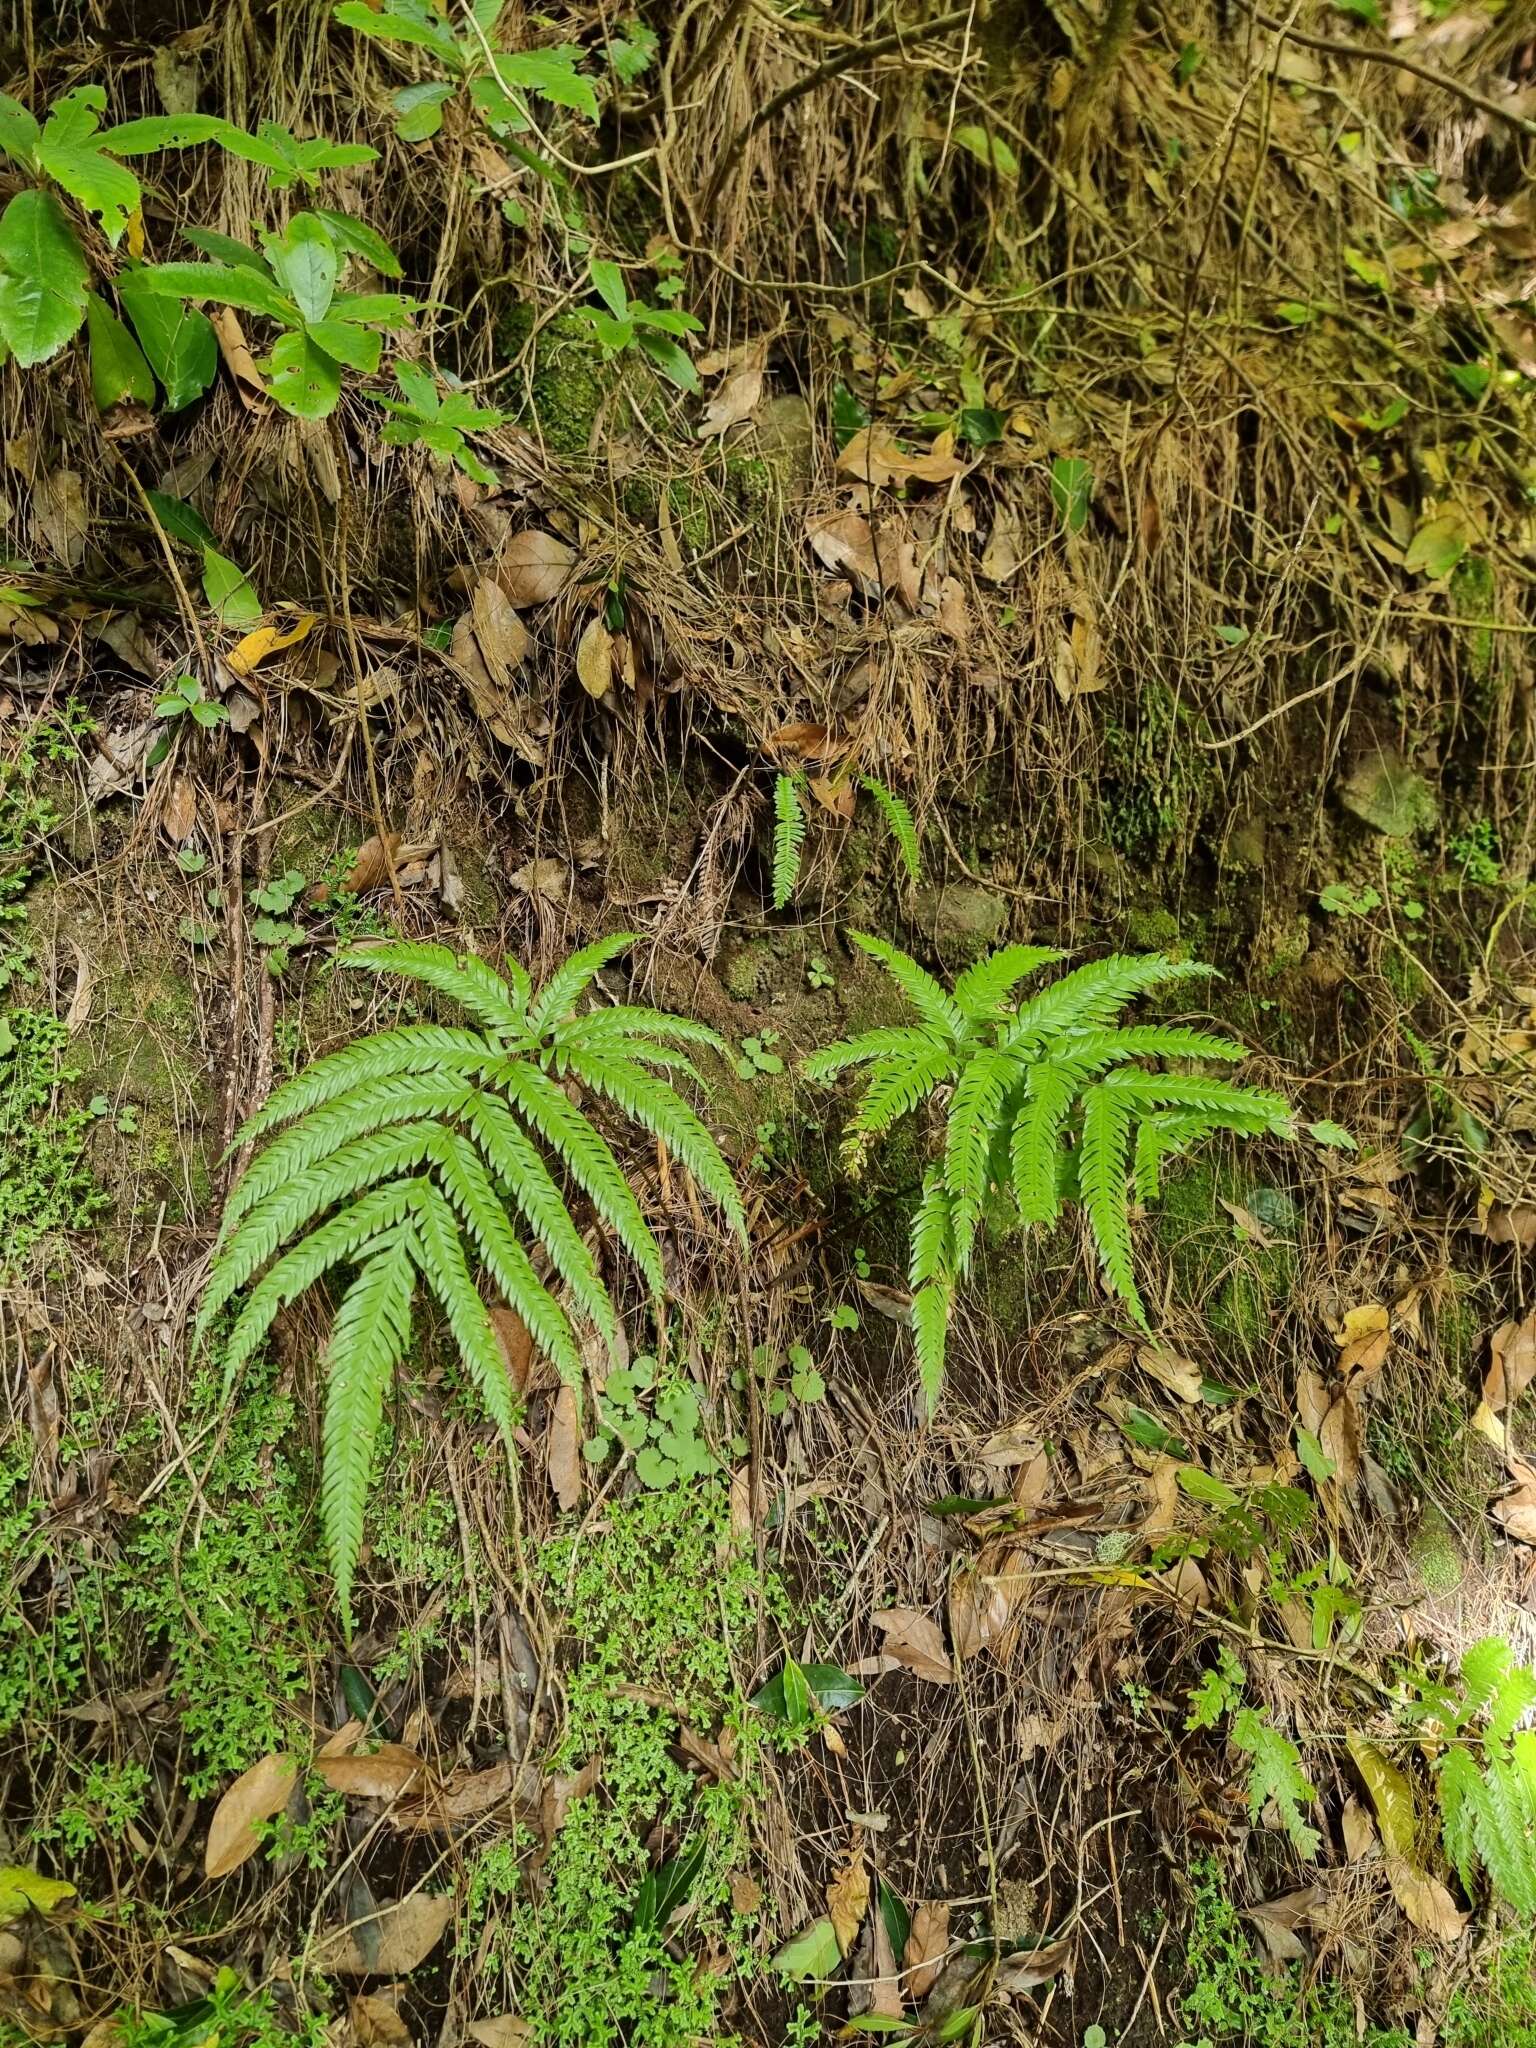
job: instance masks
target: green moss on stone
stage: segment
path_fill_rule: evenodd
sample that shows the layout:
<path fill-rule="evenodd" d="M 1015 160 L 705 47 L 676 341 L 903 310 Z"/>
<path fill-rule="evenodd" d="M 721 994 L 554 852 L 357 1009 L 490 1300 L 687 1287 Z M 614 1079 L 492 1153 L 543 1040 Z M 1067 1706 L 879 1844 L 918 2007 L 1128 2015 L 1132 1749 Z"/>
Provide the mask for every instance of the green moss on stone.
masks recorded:
<path fill-rule="evenodd" d="M 1230 1166 L 1207 1157 L 1184 1162 L 1165 1178 L 1161 1200 L 1154 1213 L 1155 1239 L 1171 1263 L 1176 1300 L 1200 1314 L 1212 1332 L 1237 1344 L 1246 1355 L 1255 1352 L 1267 1337 L 1292 1281 L 1295 1255 L 1287 1244 L 1278 1241 L 1266 1249 L 1243 1238 L 1222 1200 L 1247 1209 L 1279 1235 L 1294 1223 L 1287 1198 L 1270 1188 L 1255 1185 Z"/>
<path fill-rule="evenodd" d="M 522 364 L 522 379 L 508 379 L 515 401 L 520 401 L 526 422 L 539 431 L 553 452 L 575 457 L 589 451 L 593 426 L 613 381 L 589 323 L 575 313 L 562 313 L 534 332 L 534 308 L 520 304 L 510 309 L 501 322 L 497 337 L 499 353 L 506 359 L 518 358 L 533 335 L 531 361 Z"/>

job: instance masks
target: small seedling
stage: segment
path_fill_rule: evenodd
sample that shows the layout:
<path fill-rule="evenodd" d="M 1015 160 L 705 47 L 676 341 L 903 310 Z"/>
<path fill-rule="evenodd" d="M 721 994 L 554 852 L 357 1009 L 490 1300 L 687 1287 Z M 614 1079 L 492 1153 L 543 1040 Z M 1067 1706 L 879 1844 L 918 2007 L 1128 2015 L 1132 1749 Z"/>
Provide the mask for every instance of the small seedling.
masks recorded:
<path fill-rule="evenodd" d="M 833 1330 L 854 1332 L 860 1328 L 860 1319 L 857 1311 L 847 1304 L 840 1304 L 829 1312 L 827 1319 L 829 1325 Z"/>
<path fill-rule="evenodd" d="M 504 424 L 508 415 L 494 408 L 476 406 L 467 394 L 456 390 L 441 395 L 434 376 L 418 366 L 402 361 L 395 363 L 396 382 L 402 396 L 398 399 L 371 392 L 367 395 L 395 416 L 382 430 L 381 440 L 392 446 L 422 445 L 440 459 L 455 464 L 468 478 L 489 488 L 499 483 L 496 474 L 478 458 L 465 438 L 471 432 L 493 431 Z"/>
<path fill-rule="evenodd" d="M 626 1367 L 611 1372 L 598 1399 L 599 1414 L 603 1427 L 583 1445 L 583 1456 L 592 1464 L 605 1462 L 619 1442 L 633 1454 L 636 1474 L 647 1488 L 659 1492 L 682 1478 L 707 1475 L 718 1467 L 716 1458 L 700 1434 L 701 1414 L 698 1397 L 693 1387 L 672 1377 L 656 1385 L 657 1362 L 652 1356 L 639 1355 Z M 651 1414 L 639 1405 L 643 1396 L 653 1394 Z"/>
<path fill-rule="evenodd" d="M 784 1061 L 772 1048 L 777 1044 L 779 1035 L 776 1031 L 770 1029 L 743 1039 L 736 1069 L 739 1077 L 750 1081 L 761 1075 L 776 1075 L 784 1072 Z"/>
<path fill-rule="evenodd" d="M 807 979 L 809 987 L 814 990 L 832 989 L 836 986 L 834 974 L 827 959 L 820 955 L 812 955 L 807 965 Z"/>
<path fill-rule="evenodd" d="M 589 306 L 576 309 L 590 322 L 599 345 L 611 357 L 637 347 L 663 376 L 688 393 L 698 390 L 698 372 L 677 337 L 702 331 L 702 323 L 691 315 L 673 308 L 631 301 L 620 265 L 593 257 L 588 265 L 590 281 L 605 310 Z M 682 281 L 672 276 L 658 286 L 658 296 L 674 296 Z"/>
<path fill-rule="evenodd" d="M 146 766 L 151 769 L 159 765 L 170 752 L 174 733 L 179 724 L 189 719 L 200 728 L 210 731 L 225 722 L 229 714 L 220 702 L 205 697 L 200 682 L 190 675 L 182 675 L 156 700 L 155 716 L 166 721 L 166 730 L 159 735 L 147 758 Z"/>

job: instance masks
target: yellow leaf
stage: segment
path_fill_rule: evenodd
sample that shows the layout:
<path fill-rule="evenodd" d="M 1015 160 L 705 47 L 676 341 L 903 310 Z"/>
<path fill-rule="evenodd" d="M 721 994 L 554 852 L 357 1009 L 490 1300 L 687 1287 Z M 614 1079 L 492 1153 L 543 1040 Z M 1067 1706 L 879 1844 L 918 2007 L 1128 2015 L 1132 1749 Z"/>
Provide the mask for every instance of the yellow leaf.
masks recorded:
<path fill-rule="evenodd" d="M 249 676 L 261 662 L 273 653 L 297 644 L 307 636 L 317 621 L 317 615 L 305 613 L 287 632 L 276 626 L 262 627 L 245 636 L 226 658 L 227 666 L 239 677 Z"/>
<path fill-rule="evenodd" d="M 576 656 L 576 665 L 579 678 L 587 694 L 600 699 L 610 688 L 613 678 L 611 653 L 612 637 L 602 615 L 598 614 L 590 620 L 581 637 Z"/>
<path fill-rule="evenodd" d="M 143 222 L 142 207 L 135 207 L 128 218 L 126 230 L 126 241 L 129 255 L 135 263 L 143 260 L 146 247 Z"/>
<path fill-rule="evenodd" d="M 45 1877 L 29 1867 L 7 1866 L 0 1869 L 0 1924 L 13 1920 L 29 1908 L 45 1914 L 67 1899 L 76 1896 L 76 1888 L 67 1882 Z"/>
<path fill-rule="evenodd" d="M 1354 1729 L 1345 1734 L 1349 1752 L 1371 1798 L 1386 1855 L 1411 1863 L 1416 1849 L 1418 1826 L 1411 1783 L 1404 1771 L 1390 1761 L 1382 1750 Z"/>
<path fill-rule="evenodd" d="M 826 1895 L 829 1914 L 840 1952 L 845 1957 L 850 1953 L 869 1906 L 871 1888 L 862 1843 L 855 1842 L 843 1866 L 827 1887 Z"/>

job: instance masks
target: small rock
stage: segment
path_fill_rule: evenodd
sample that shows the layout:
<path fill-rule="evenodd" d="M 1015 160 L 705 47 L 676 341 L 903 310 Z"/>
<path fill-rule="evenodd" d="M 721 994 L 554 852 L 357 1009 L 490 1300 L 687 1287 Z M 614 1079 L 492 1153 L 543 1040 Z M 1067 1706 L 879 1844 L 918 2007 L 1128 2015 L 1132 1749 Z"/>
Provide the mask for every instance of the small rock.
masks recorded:
<path fill-rule="evenodd" d="M 1438 820 L 1438 803 L 1428 783 L 1391 750 L 1378 749 L 1362 757 L 1337 792 L 1342 807 L 1385 836 L 1402 839 L 1432 828 Z"/>
<path fill-rule="evenodd" d="M 758 407 L 753 416 L 757 430 L 757 453 L 776 471 L 784 485 L 806 486 L 811 477 L 814 465 L 814 427 L 808 403 L 797 394 L 783 394 L 769 399 Z"/>
<path fill-rule="evenodd" d="M 1002 935 L 1008 917 L 1006 899 L 983 887 L 969 884 L 954 884 L 939 888 L 929 888 L 918 892 L 913 905 L 917 921 L 930 932 L 940 949 L 967 953 L 967 958 L 994 944 Z"/>

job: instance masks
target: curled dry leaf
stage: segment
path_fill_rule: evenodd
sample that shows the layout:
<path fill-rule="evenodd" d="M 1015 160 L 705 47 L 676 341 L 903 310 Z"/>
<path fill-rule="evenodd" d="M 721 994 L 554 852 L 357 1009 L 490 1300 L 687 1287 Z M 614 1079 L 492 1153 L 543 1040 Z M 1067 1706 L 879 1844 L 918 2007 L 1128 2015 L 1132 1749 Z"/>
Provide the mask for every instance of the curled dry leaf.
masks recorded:
<path fill-rule="evenodd" d="M 255 1852 L 260 1842 L 255 1827 L 280 1812 L 287 1804 L 297 1776 L 297 1761 L 287 1754 L 274 1753 L 264 1757 L 237 1778 L 220 1799 L 211 1818 L 204 1858 L 204 1875 L 213 1880 L 232 1873 Z"/>
<path fill-rule="evenodd" d="M 1251 1921 L 1261 1938 L 1270 1963 L 1281 1966 L 1306 1959 L 1307 1950 L 1299 1932 L 1310 1925 L 1310 1914 L 1322 1894 L 1317 1886 L 1309 1886 L 1244 1910 L 1244 1916 Z"/>
<path fill-rule="evenodd" d="M 885 1637 L 884 1652 L 927 1682 L 944 1685 L 952 1683 L 953 1673 L 940 1630 L 933 1620 L 919 1610 L 903 1607 L 877 1611 L 871 1619 Z"/>
<path fill-rule="evenodd" d="M 240 401 L 249 413 L 260 415 L 270 410 L 266 386 L 247 343 L 237 314 L 229 307 L 214 308 L 208 316 L 213 327 L 220 354 L 234 384 Z"/>
<path fill-rule="evenodd" d="M 579 1504 L 582 1489 L 580 1420 L 576 1393 L 569 1385 L 562 1383 L 557 1392 L 552 1406 L 546 1455 L 546 1463 L 551 1484 L 560 1508 L 567 1511 Z"/>
<path fill-rule="evenodd" d="M 374 1994 L 360 1994 L 350 2002 L 349 2017 L 353 2033 L 360 2048 L 407 2048 L 413 2037 L 395 2004 L 386 1996 Z"/>
<path fill-rule="evenodd" d="M 532 2038 L 532 2030 L 528 2023 L 516 2016 L 508 2014 L 471 2023 L 466 2030 L 468 2037 L 479 2044 L 479 2048 L 520 2048 Z"/>
<path fill-rule="evenodd" d="M 845 1958 L 849 1955 L 869 1907 L 871 1887 L 862 1841 L 856 1838 L 850 1848 L 846 1859 L 826 1888 L 828 1910 L 840 1952 Z"/>
<path fill-rule="evenodd" d="M 874 488 L 905 481 L 940 483 L 965 473 L 969 464 L 955 453 L 953 432 L 941 432 L 928 452 L 912 455 L 902 449 L 891 429 L 873 424 L 856 432 L 839 452 L 838 470 Z"/>
<path fill-rule="evenodd" d="M 1010 1996 L 1038 1988 L 1052 1981 L 1069 1967 L 1074 1951 L 1070 1936 L 1011 1954 L 999 1961 L 992 1987 L 999 1996 Z"/>
<path fill-rule="evenodd" d="M 561 592 L 576 561 L 575 551 L 546 531 L 530 528 L 512 536 L 503 550 L 496 569 L 497 579 L 514 608 L 523 609 L 546 603 Z"/>
<path fill-rule="evenodd" d="M 1536 1311 L 1519 1323 L 1507 1322 L 1495 1330 L 1490 1340 L 1490 1360 L 1483 1387 L 1483 1400 L 1495 1414 L 1516 1404 L 1536 1376 Z"/>
<path fill-rule="evenodd" d="M 707 439 L 723 434 L 750 415 L 761 399 L 768 344 L 765 338 L 733 352 L 720 366 L 726 372 L 720 385 L 705 406 L 698 432 L 699 439 Z"/>
<path fill-rule="evenodd" d="M 555 857 L 539 857 L 525 863 L 509 875 L 511 885 L 530 896 L 541 896 L 552 902 L 564 902 L 569 892 L 572 872 L 566 862 Z"/>
<path fill-rule="evenodd" d="M 490 578 L 480 578 L 472 594 L 470 618 L 476 642 L 487 671 L 496 685 L 504 690 L 509 687 L 513 673 L 527 658 L 532 646 L 531 638 L 501 584 Z"/>
<path fill-rule="evenodd" d="M 950 1907 L 947 1902 L 922 1901 L 914 1909 L 902 1960 L 906 1978 L 906 1987 L 913 2001 L 921 2002 L 938 1978 L 949 1945 Z"/>
<path fill-rule="evenodd" d="M 196 788 L 188 776 L 178 776 L 173 780 L 162 814 L 162 824 L 167 836 L 173 843 L 180 844 L 190 836 L 196 825 Z"/>
<path fill-rule="evenodd" d="M 396 1799 L 419 1782 L 428 1767 L 415 1751 L 393 1742 L 386 1742 L 370 1753 L 319 1755 L 312 1768 L 333 1790 L 346 1796 L 389 1800 Z"/>
<path fill-rule="evenodd" d="M 311 1955 L 316 1968 L 329 1974 L 403 1976 L 419 1966 L 438 1944 L 453 1918 L 455 1901 L 450 1895 L 432 1896 L 417 1892 L 353 1925 L 337 1927 L 319 1936 Z"/>
<path fill-rule="evenodd" d="M 316 614 L 301 614 L 291 627 L 284 629 L 274 625 L 259 628 L 243 637 L 225 658 L 225 664 L 234 675 L 244 679 L 273 654 L 298 644 L 305 640 L 317 622 Z"/>
<path fill-rule="evenodd" d="M 1367 1303 L 1348 1309 L 1334 1338 L 1340 1347 L 1339 1370 L 1346 1376 L 1355 1371 L 1371 1378 L 1385 1361 L 1390 1340 L 1390 1312 L 1383 1303 Z"/>
<path fill-rule="evenodd" d="M 391 1809 L 389 1817 L 395 1827 L 404 1831 L 447 1829 L 456 1823 L 471 1820 L 505 1805 L 527 1816 L 539 1812 L 544 1793 L 543 1777 L 534 1767 L 505 1761 L 477 1772 L 456 1771 L 441 1785 L 431 1785 L 407 1795 Z"/>
<path fill-rule="evenodd" d="M 610 689 L 613 682 L 613 636 L 600 612 L 589 621 L 578 644 L 576 659 L 577 674 L 587 695 L 600 700 Z"/>
<path fill-rule="evenodd" d="M 89 520 L 80 472 L 62 467 L 44 477 L 34 489 L 31 511 L 31 529 L 34 536 L 50 554 L 69 568 L 77 568 L 84 557 L 88 533 Z"/>
<path fill-rule="evenodd" d="M 1194 1362 L 1168 1348 L 1154 1344 L 1143 1344 L 1137 1348 L 1136 1357 L 1143 1370 L 1178 1399 L 1191 1404 L 1200 1401 L 1203 1385 L 1203 1373 Z"/>
<path fill-rule="evenodd" d="M 1494 1505 L 1492 1511 L 1494 1517 L 1513 1538 L 1536 1547 L 1536 1466 L 1516 1453 L 1510 1451 L 1507 1455 L 1507 1468 L 1513 1485 Z"/>
<path fill-rule="evenodd" d="M 1513 1245 L 1528 1251 L 1536 1248 L 1536 1205 L 1518 1203 L 1511 1206 L 1491 1205 L 1484 1220 L 1484 1233 L 1489 1240 L 1496 1243 Z"/>
<path fill-rule="evenodd" d="M 1324 1455 L 1334 1464 L 1334 1479 L 1347 1492 L 1358 1483 L 1362 1468 L 1364 1439 L 1358 1375 L 1345 1387 L 1332 1387 L 1315 1371 L 1307 1367 L 1297 1377 L 1296 1413 L 1302 1426 L 1316 1436 Z"/>
<path fill-rule="evenodd" d="M 812 548 L 828 569 L 857 577 L 867 595 L 876 596 L 899 585 L 901 573 L 900 552 L 904 536 L 899 526 L 890 520 L 883 521 L 877 535 L 868 518 L 855 506 L 808 520 L 806 530 Z"/>

